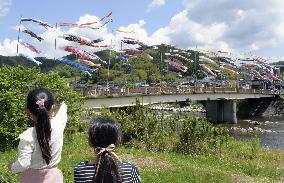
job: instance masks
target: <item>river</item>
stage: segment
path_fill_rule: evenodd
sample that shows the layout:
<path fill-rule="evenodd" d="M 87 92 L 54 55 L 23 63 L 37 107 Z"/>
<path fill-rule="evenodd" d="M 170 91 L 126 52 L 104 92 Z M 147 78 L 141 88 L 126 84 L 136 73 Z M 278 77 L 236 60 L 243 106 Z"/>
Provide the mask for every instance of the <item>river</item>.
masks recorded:
<path fill-rule="evenodd" d="M 255 136 L 257 136 L 260 140 L 262 147 L 276 149 L 282 151 L 284 151 L 284 116 L 278 117 L 274 116 L 276 117 L 258 117 L 246 119 L 239 119 L 237 124 L 224 125 L 230 128 L 236 128 L 233 133 L 236 138 L 243 139 L 249 139 Z M 246 130 L 237 130 L 241 128 Z"/>

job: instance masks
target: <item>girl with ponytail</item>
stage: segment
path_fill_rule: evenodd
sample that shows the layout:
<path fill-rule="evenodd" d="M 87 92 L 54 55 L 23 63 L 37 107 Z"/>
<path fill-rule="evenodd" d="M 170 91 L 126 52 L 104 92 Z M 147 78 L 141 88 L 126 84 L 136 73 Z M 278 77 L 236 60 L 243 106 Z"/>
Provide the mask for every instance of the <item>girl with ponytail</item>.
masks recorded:
<path fill-rule="evenodd" d="M 115 147 L 119 144 L 121 138 L 121 134 L 119 129 L 115 121 L 110 118 L 106 117 L 99 117 L 94 119 L 89 129 L 89 145 L 93 148 L 96 155 L 95 161 L 92 162 L 84 161 L 75 166 L 74 171 L 74 182 L 77 183 L 87 182 L 98 183 L 122 183 L 126 182 L 131 183 L 140 183 L 141 181 L 137 168 L 133 164 L 124 161 L 120 161 L 116 154 L 114 152 Z"/>
<path fill-rule="evenodd" d="M 27 97 L 27 113 L 30 119 L 31 126 L 19 136 L 20 141 L 18 147 L 19 154 L 17 161 L 11 164 L 10 168 L 13 173 L 20 173 L 20 183 L 63 183 L 63 176 L 61 172 L 57 167 L 58 163 L 60 162 L 63 143 L 63 133 L 67 120 L 67 106 L 63 101 L 56 115 L 52 117 L 53 113 L 54 99 L 52 93 L 46 89 L 35 89 L 30 92 Z"/>

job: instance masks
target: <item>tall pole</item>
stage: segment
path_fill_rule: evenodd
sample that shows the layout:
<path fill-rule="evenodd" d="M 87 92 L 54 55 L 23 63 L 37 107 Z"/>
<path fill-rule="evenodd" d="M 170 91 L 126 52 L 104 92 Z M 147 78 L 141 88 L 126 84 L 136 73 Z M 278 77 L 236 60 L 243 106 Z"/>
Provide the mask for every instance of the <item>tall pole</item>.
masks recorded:
<path fill-rule="evenodd" d="M 20 26 L 18 30 L 17 43 L 17 52 L 16 50 L 17 54 L 18 56 L 19 50 L 19 38 L 20 30 Z"/>
<path fill-rule="evenodd" d="M 237 73 L 236 76 L 236 87 L 235 85 L 237 93 L 239 93 L 239 73 Z"/>
<path fill-rule="evenodd" d="M 168 56 L 169 54 L 169 50 L 168 49 L 169 45 L 166 45 L 166 59 L 167 63 L 166 61 L 167 66 L 167 70 L 166 74 L 169 74 L 169 60 Z M 169 80 L 167 78 L 166 80 L 166 84 L 168 84 Z"/>
<path fill-rule="evenodd" d="M 195 55 L 194 64 L 194 92 L 196 89 L 196 84 L 197 80 L 196 82 L 197 78 L 197 65 L 196 67 L 197 63 L 197 44 L 196 47 Z"/>
<path fill-rule="evenodd" d="M 57 44 L 57 40 L 55 36 L 54 45 L 55 50 L 54 53 L 54 62 L 56 57 Z M 56 31 L 57 29 L 57 21 L 56 23 Z"/>
<path fill-rule="evenodd" d="M 169 49 L 168 48 L 169 47 L 167 44 L 167 58 L 166 56 L 167 62 L 168 60 Z M 167 64 L 167 73 L 169 73 L 169 63 L 168 61 Z"/>
<path fill-rule="evenodd" d="M 163 60 L 162 53 L 162 49 L 160 49 L 160 65 L 159 69 L 162 69 L 163 68 L 162 65 L 162 58 Z M 162 78 L 161 80 L 162 77 L 160 77 L 160 82 L 159 80 L 160 84 L 160 91 L 161 89 Z M 160 71 L 161 71 L 162 70 L 160 70 Z"/>
<path fill-rule="evenodd" d="M 163 60 L 162 54 L 162 50 L 161 48 L 160 57 L 160 63 L 162 67 L 162 58 Z"/>
<path fill-rule="evenodd" d="M 17 50 L 16 51 L 18 56 L 19 50 L 19 41 L 20 37 L 19 39 L 21 28 L 21 19 L 20 21 L 20 25 L 18 29 L 17 43 Z M 22 16 L 21 14 L 21 18 L 22 20 Z"/>
<path fill-rule="evenodd" d="M 110 93 L 109 82 L 109 75 L 110 75 L 109 71 L 110 67 L 111 55 L 111 48 L 109 50 L 108 68 L 107 79 L 107 95 L 111 94 Z M 111 43 L 110 47 L 111 47 L 112 47 L 112 41 L 111 39 Z"/>

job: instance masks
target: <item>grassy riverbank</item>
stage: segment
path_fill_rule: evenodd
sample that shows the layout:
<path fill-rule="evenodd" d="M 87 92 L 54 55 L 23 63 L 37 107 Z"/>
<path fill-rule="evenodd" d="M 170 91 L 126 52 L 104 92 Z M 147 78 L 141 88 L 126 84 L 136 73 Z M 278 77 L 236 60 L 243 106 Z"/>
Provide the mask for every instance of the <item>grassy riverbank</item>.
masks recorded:
<path fill-rule="evenodd" d="M 122 159 L 131 161 L 138 166 L 140 171 L 143 182 L 148 182 L 155 183 L 161 182 L 165 183 L 178 182 L 182 183 L 189 182 L 284 182 L 284 154 L 276 151 L 261 149 L 257 141 L 248 142 L 246 143 L 233 140 L 229 140 L 227 146 L 220 155 L 184 155 L 177 153 L 161 153 L 142 150 L 132 148 L 120 147 L 117 152 Z M 62 160 L 59 167 L 63 171 L 66 183 L 73 182 L 73 166 L 82 160 L 88 160 L 93 158 L 93 151 L 88 147 L 86 134 L 77 134 L 72 142 L 65 142 L 62 156 Z M 17 175 L 13 175 L 8 172 L 7 167 L 8 162 L 14 160 L 17 154 L 16 150 L 11 150 L 0 154 L 1 160 L 0 165 L 0 182 L 6 182 L 1 179 L 2 176 L 9 182 L 17 182 Z"/>

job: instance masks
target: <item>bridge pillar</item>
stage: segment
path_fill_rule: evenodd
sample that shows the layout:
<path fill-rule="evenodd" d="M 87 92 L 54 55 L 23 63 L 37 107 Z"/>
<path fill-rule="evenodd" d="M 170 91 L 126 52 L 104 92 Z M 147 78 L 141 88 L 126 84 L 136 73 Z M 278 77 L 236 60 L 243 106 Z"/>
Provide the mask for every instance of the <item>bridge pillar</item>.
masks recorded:
<path fill-rule="evenodd" d="M 209 121 L 213 123 L 237 123 L 236 110 L 236 101 L 232 100 L 208 100 L 205 102 L 206 112 L 206 116 Z"/>
<path fill-rule="evenodd" d="M 224 122 L 231 123 L 235 123 L 233 124 L 237 123 L 237 119 L 236 112 L 237 111 L 236 106 L 236 101 L 234 100 L 225 100 L 223 101 L 224 103 L 224 119 L 223 117 Z"/>

